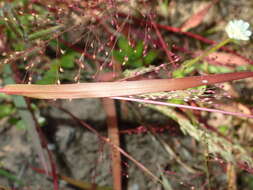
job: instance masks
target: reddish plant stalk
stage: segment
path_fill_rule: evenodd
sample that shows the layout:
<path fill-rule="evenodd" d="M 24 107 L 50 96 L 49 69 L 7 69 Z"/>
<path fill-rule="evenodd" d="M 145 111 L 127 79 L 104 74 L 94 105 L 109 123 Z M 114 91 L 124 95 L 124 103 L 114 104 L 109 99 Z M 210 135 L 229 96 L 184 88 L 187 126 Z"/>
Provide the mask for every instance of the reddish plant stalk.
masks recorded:
<path fill-rule="evenodd" d="M 174 59 L 173 58 L 174 54 L 170 51 L 169 50 L 168 46 L 164 40 L 157 26 L 153 21 L 152 19 L 151 21 L 151 23 L 153 27 L 155 30 L 157 36 L 161 44 L 161 45 L 165 52 L 169 60 L 169 62 L 174 63 Z M 151 19 L 153 18 L 149 18 Z"/>
<path fill-rule="evenodd" d="M 145 104 L 151 104 L 163 106 L 177 107 L 179 108 L 195 110 L 211 112 L 219 113 L 236 116 L 243 117 L 253 118 L 253 115 L 246 114 L 242 113 L 232 112 L 215 109 L 200 107 L 186 105 L 178 104 L 163 102 L 156 101 L 150 100 L 140 99 L 136 98 L 122 97 L 112 97 L 113 99 L 124 100 L 128 101 L 137 102 Z"/>
<path fill-rule="evenodd" d="M 103 106 L 105 110 L 107 118 L 107 124 L 108 136 L 112 144 L 113 144 L 118 147 L 120 147 L 119 131 L 117 121 L 117 116 L 115 107 L 114 100 L 107 98 L 103 98 L 102 100 Z M 112 167 L 113 179 L 113 189 L 116 190 L 120 190 L 122 189 L 121 170 L 122 172 L 121 161 L 121 156 L 119 150 L 113 146 L 111 148 Z"/>

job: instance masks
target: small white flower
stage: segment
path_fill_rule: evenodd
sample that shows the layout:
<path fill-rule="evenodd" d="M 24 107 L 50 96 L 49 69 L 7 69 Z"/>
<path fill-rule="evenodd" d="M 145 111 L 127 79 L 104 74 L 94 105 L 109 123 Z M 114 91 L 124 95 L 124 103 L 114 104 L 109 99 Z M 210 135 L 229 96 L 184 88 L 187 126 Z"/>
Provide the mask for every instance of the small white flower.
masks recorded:
<path fill-rule="evenodd" d="M 249 40 L 252 33 L 249 29 L 249 23 L 242 20 L 232 20 L 231 22 L 230 20 L 225 29 L 225 30 L 227 33 L 229 37 L 229 38 L 237 40 Z"/>
<path fill-rule="evenodd" d="M 48 142 L 47 147 L 49 150 L 55 150 L 56 148 L 55 144 L 49 143 Z"/>

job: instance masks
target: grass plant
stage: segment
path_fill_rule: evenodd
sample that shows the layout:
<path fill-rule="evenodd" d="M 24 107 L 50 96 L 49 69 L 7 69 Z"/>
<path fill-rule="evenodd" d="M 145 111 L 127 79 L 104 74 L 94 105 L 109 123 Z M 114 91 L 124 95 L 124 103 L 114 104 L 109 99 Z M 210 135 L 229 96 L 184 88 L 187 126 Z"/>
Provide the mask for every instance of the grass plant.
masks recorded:
<path fill-rule="evenodd" d="M 0 92 L 11 100 L 6 99 L 0 100 L 3 106 L 12 101 L 23 121 L 27 122 L 29 134 L 42 162 L 43 169 L 34 169 L 34 172 L 44 173 L 53 179 L 54 190 L 60 189 L 58 178 L 77 187 L 85 189 L 111 189 L 111 187 L 83 183 L 59 173 L 52 151 L 48 147 L 48 139 L 43 133 L 38 119 L 31 108 L 31 102 L 40 107 L 41 101 L 50 106 L 49 99 L 53 101 L 92 98 L 101 98 L 107 119 L 108 137 L 103 136 L 95 129 L 64 108 L 57 107 L 69 115 L 72 119 L 98 136 L 100 140 L 109 145 L 111 150 L 113 189 L 118 190 L 125 189 L 122 182 L 123 171 L 122 166 L 123 160 L 122 155 L 132 162 L 156 183 L 168 189 L 172 189 L 172 184 L 163 167 L 158 163 L 157 169 L 161 174 L 152 171 L 134 158 L 122 148 L 120 137 L 121 128 L 119 115 L 124 114 L 122 110 L 131 110 L 122 102 L 135 102 L 148 109 L 154 110 L 172 120 L 177 124 L 184 135 L 192 138 L 195 143 L 199 143 L 202 153 L 205 157 L 205 163 L 202 168 L 193 169 L 180 158 L 159 135 L 153 134 L 168 152 L 184 168 L 190 168 L 191 172 L 200 171 L 206 175 L 202 188 L 212 189 L 218 186 L 211 179 L 215 175 L 209 168 L 212 161 L 219 162 L 227 166 L 228 187 L 233 190 L 236 185 L 236 173 L 234 166 L 252 173 L 253 163 L 251 151 L 252 145 L 245 147 L 239 139 L 239 130 L 228 135 L 232 140 L 225 138 L 224 131 L 212 127 L 208 127 L 203 120 L 210 120 L 213 113 L 228 115 L 238 121 L 239 129 L 252 124 L 252 103 L 246 104 L 235 98 L 230 100 L 240 106 L 245 108 L 243 112 L 239 110 L 233 111 L 218 108 L 218 89 L 225 91 L 220 84 L 253 77 L 252 65 L 253 61 L 234 48 L 244 46 L 250 39 L 252 33 L 248 22 L 241 20 L 226 21 L 227 25 L 221 33 L 217 42 L 193 31 L 203 24 L 209 9 L 222 2 L 218 0 L 212 1 L 204 8 L 200 10 L 183 23 L 181 28 L 167 22 L 173 1 L 160 0 L 156 1 L 123 1 L 119 0 L 81 1 L 68 0 L 58 1 L 36 0 L 14 1 L 0 2 L 0 37 L 1 69 L 4 83 Z M 229 56 L 243 64 L 240 68 L 235 64 L 214 65 L 215 59 L 214 54 L 219 62 Z M 5 112 L 0 114 L 10 122 L 16 110 Z M 115 102 L 121 102 L 123 108 L 117 113 Z M 193 184 L 190 189 L 199 189 L 202 185 Z M 186 41 L 187 46 L 176 42 L 182 39 Z M 198 48 L 188 44 L 201 44 Z M 230 85 L 230 91 L 234 90 L 234 86 Z M 226 131 L 233 127 L 232 122 Z M 24 112 L 23 107 L 27 108 Z M 196 164 L 193 160 L 192 165 Z"/>

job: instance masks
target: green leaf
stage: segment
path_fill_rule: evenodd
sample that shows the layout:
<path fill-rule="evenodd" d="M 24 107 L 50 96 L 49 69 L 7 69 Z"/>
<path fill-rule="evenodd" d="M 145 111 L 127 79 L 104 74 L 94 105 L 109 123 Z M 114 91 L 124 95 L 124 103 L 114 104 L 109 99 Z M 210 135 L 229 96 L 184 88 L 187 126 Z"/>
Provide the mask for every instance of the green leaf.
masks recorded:
<path fill-rule="evenodd" d="M 123 63 L 124 59 L 124 55 L 123 52 L 117 51 L 118 50 L 113 50 L 112 54 L 115 59 L 121 63 Z"/>
<path fill-rule="evenodd" d="M 246 66 L 237 66 L 236 69 L 236 71 L 247 71 L 248 69 L 248 67 Z"/>
<path fill-rule="evenodd" d="M 43 77 L 43 79 L 36 82 L 36 84 L 44 84 L 42 85 L 51 84 L 55 84 L 57 80 L 56 76 L 54 75 L 48 75 L 50 74 L 46 75 L 47 76 Z"/>
<path fill-rule="evenodd" d="M 144 57 L 144 64 L 147 65 L 151 64 L 155 59 L 157 57 L 157 53 L 156 52 L 151 50 L 152 51 L 147 52 L 149 53 Z"/>
<path fill-rule="evenodd" d="M 18 17 L 22 26 L 23 29 L 25 34 L 29 33 L 29 31 L 31 28 L 32 27 L 31 24 L 34 19 L 34 17 L 30 14 L 25 14 L 23 15 Z"/>
<path fill-rule="evenodd" d="M 5 21 L 0 19 L 0 25 L 4 25 L 5 23 Z"/>
<path fill-rule="evenodd" d="M 130 59 L 126 64 L 126 66 L 129 66 L 130 68 L 135 69 L 143 66 L 143 60 L 141 59 L 139 59 L 137 60 L 132 61 Z"/>
<path fill-rule="evenodd" d="M 0 176 L 2 176 L 12 181 L 15 181 L 13 182 L 20 184 L 18 185 L 23 185 L 23 182 L 15 175 L 14 175 L 8 171 L 3 169 L 0 169 Z"/>
<path fill-rule="evenodd" d="M 0 93 L 0 101 L 7 100 L 11 100 L 11 95 L 3 94 L 5 93 Z"/>
<path fill-rule="evenodd" d="M 232 69 L 228 68 L 229 67 L 221 66 L 209 65 L 208 68 L 209 73 L 225 73 L 232 72 Z"/>
<path fill-rule="evenodd" d="M 139 58 L 141 59 L 139 59 L 134 62 L 134 66 L 137 68 L 143 67 L 144 65 L 143 59 Z"/>
<path fill-rule="evenodd" d="M 119 37 L 118 41 L 118 45 L 120 49 L 124 52 L 125 56 L 129 56 L 129 57 L 133 55 L 134 54 L 134 50 L 133 49 L 129 44 L 129 42 L 125 37 L 121 36 L 122 37 Z"/>
<path fill-rule="evenodd" d="M 44 73 L 44 75 L 42 79 L 36 82 L 38 84 L 55 84 L 57 81 L 59 77 L 59 75 L 58 71 L 60 66 L 64 68 L 65 69 L 71 69 L 73 68 L 75 64 L 74 63 L 76 56 L 80 55 L 79 54 L 75 52 L 71 52 L 63 56 L 59 59 L 57 59 L 53 60 L 50 66 L 50 69 Z"/>
<path fill-rule="evenodd" d="M 151 50 L 144 58 L 143 55 L 143 51 L 144 47 L 143 42 L 139 41 L 134 49 L 129 44 L 129 42 L 125 37 L 121 36 L 118 40 L 118 45 L 120 49 L 119 51 L 115 50 L 113 50 L 113 57 L 118 61 L 128 67 L 134 69 L 139 67 L 143 67 L 144 65 L 148 65 L 152 63 L 157 56 L 157 52 Z M 129 58 L 127 60 L 127 62 L 125 58 Z"/>
<path fill-rule="evenodd" d="M 54 26 L 49 28 L 34 32 L 33 34 L 30 34 L 28 38 L 30 39 L 28 40 L 32 40 L 37 39 L 43 37 L 49 37 L 47 36 L 55 32 L 61 28 L 63 26 L 59 25 L 56 25 L 58 26 Z"/>
<path fill-rule="evenodd" d="M 188 74 L 192 72 L 197 68 L 193 65 L 194 66 L 189 66 L 186 68 L 182 69 L 182 67 L 176 70 L 172 73 L 173 78 L 180 78 L 184 77 Z"/>
<path fill-rule="evenodd" d="M 15 126 L 17 129 L 22 130 L 26 130 L 27 128 L 23 120 L 18 120 Z"/>
<path fill-rule="evenodd" d="M 190 89 L 196 90 L 196 94 L 195 92 L 194 94 L 199 96 L 204 94 L 205 90 L 206 92 L 207 86 L 205 85 L 201 85 L 203 86 L 199 86 L 191 88 Z"/>
<path fill-rule="evenodd" d="M 184 100 L 180 99 L 171 99 L 167 101 L 170 103 L 179 104 L 184 104 Z"/>
<path fill-rule="evenodd" d="M 14 43 L 13 46 L 16 52 L 17 51 L 21 51 L 25 50 L 25 44 L 22 42 L 16 42 L 18 43 Z"/>
<path fill-rule="evenodd" d="M 136 58 L 141 58 L 142 57 L 143 51 L 144 46 L 142 42 L 141 41 L 137 43 L 134 54 Z"/>
<path fill-rule="evenodd" d="M 246 174 L 241 178 L 242 184 L 247 184 L 247 189 L 253 189 L 253 176 L 250 174 Z"/>
<path fill-rule="evenodd" d="M 183 70 L 179 68 L 180 69 L 175 70 L 172 74 L 173 78 L 183 78 L 185 75 Z"/>
<path fill-rule="evenodd" d="M 0 119 L 2 119 L 2 118 L 10 115 L 15 112 L 15 109 L 12 105 L 8 104 L 4 104 L 0 105 Z"/>
<path fill-rule="evenodd" d="M 47 71 L 46 72 L 41 80 L 37 81 L 36 84 L 55 84 L 57 82 L 58 76 L 58 72 L 57 74 L 59 67 L 59 60 L 55 60 L 51 63 L 50 67 L 51 66 L 49 70 Z"/>
<path fill-rule="evenodd" d="M 227 135 L 229 128 L 227 125 L 222 125 L 218 127 L 218 131 L 224 135 Z"/>
<path fill-rule="evenodd" d="M 72 52 L 71 53 L 67 53 L 67 54 L 61 57 L 60 62 L 61 67 L 63 67 L 65 69 L 70 69 L 74 67 L 74 63 L 75 59 L 78 54 L 79 53 Z"/>

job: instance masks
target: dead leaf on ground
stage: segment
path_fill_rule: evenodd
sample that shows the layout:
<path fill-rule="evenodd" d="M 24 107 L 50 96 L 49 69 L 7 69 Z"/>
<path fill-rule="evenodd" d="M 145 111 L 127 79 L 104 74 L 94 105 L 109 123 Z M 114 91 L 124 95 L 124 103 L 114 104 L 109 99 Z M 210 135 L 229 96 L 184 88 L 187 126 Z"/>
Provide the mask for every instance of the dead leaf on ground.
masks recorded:
<path fill-rule="evenodd" d="M 231 53 L 219 52 L 215 52 L 210 54 L 204 59 L 207 61 L 211 64 L 221 65 L 232 66 L 237 66 L 248 65 L 248 64 L 247 60 L 243 59 L 243 58 L 238 56 Z M 196 54 L 196 56 L 205 53 L 202 51 L 198 51 Z"/>
<path fill-rule="evenodd" d="M 188 19 L 187 20 L 181 27 L 181 30 L 185 32 L 197 26 L 202 23 L 205 17 L 206 16 L 213 5 L 219 1 L 217 0 L 215 0 L 205 6 L 203 9 L 201 5 L 199 8 L 201 10 L 199 10 Z"/>

